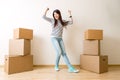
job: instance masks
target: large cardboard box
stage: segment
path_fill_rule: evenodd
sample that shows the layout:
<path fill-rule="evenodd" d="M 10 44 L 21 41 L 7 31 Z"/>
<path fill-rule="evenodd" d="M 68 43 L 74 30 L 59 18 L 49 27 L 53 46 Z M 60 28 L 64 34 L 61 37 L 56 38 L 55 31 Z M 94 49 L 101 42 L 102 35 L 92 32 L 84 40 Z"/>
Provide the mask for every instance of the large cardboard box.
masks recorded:
<path fill-rule="evenodd" d="M 5 56 L 5 62 L 4 71 L 8 74 L 19 73 L 20 72 L 29 71 L 33 70 L 33 55 L 21 56 L 7 56 L 9 55 Z"/>
<path fill-rule="evenodd" d="M 84 45 L 83 49 L 83 53 L 89 55 L 100 55 L 100 40 L 84 40 L 84 42 L 83 47 Z"/>
<path fill-rule="evenodd" d="M 14 37 L 13 35 L 14 39 L 33 39 L 33 30 L 31 29 L 20 28 L 16 28 L 15 30 L 14 28 L 14 35 L 13 33 Z"/>
<path fill-rule="evenodd" d="M 31 41 L 30 40 L 20 39 L 10 39 L 9 42 L 9 55 L 29 55 L 31 52 Z"/>
<path fill-rule="evenodd" d="M 84 36 L 85 39 L 93 39 L 102 40 L 103 38 L 103 30 L 91 29 L 89 29 L 85 31 Z"/>
<path fill-rule="evenodd" d="M 103 73 L 108 71 L 108 56 L 96 56 L 84 55 L 80 55 L 80 67 L 83 69 L 94 72 L 99 73 Z"/>

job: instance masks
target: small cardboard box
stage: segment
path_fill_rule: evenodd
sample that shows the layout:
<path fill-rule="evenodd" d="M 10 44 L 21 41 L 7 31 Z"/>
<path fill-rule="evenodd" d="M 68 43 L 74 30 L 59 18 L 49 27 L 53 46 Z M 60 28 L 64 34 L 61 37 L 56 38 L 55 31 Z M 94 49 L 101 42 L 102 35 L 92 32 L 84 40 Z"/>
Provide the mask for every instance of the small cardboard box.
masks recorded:
<path fill-rule="evenodd" d="M 83 49 L 83 53 L 89 55 L 100 55 L 100 40 L 84 40 L 84 42 L 83 47 L 84 45 Z"/>
<path fill-rule="evenodd" d="M 4 71 L 8 74 L 19 73 L 20 72 L 29 71 L 33 70 L 33 55 L 21 56 L 7 56 L 9 55 L 5 56 L 5 62 Z"/>
<path fill-rule="evenodd" d="M 87 29 L 89 30 L 85 31 L 84 36 L 84 38 L 89 40 L 94 39 L 99 40 L 103 40 L 103 30 L 91 29 Z"/>
<path fill-rule="evenodd" d="M 9 55 L 29 55 L 31 52 L 31 41 L 30 40 L 20 39 L 10 39 L 9 42 Z"/>
<path fill-rule="evenodd" d="M 13 33 L 14 37 L 13 35 L 14 39 L 33 39 L 33 30 L 31 29 L 20 28 L 16 28 L 15 30 L 14 28 L 14 35 Z"/>
<path fill-rule="evenodd" d="M 103 73 L 108 71 L 108 56 L 96 56 L 84 55 L 80 55 L 80 67 L 83 69 L 94 72 L 99 73 Z"/>

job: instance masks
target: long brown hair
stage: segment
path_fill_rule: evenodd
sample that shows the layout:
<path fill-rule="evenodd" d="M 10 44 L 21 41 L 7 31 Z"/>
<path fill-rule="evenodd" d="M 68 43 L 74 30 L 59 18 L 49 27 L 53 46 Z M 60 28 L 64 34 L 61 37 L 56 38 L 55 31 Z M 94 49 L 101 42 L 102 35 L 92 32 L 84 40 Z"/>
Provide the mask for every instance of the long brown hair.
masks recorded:
<path fill-rule="evenodd" d="M 53 16 L 55 23 L 54 21 L 54 26 L 55 28 L 58 23 L 59 22 L 55 19 L 54 14 L 55 13 L 59 14 L 59 19 L 62 25 L 62 26 L 66 26 L 68 22 L 69 21 L 63 22 L 60 10 L 57 9 L 53 11 Z"/>

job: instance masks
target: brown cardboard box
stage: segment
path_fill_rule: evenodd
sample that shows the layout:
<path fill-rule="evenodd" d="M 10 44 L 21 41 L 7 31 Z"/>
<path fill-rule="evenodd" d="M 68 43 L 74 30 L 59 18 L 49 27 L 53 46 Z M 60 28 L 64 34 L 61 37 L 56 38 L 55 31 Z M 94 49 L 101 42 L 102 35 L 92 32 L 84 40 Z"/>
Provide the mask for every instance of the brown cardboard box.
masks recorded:
<path fill-rule="evenodd" d="M 88 70 L 93 72 L 100 73 L 107 72 L 108 70 L 108 56 L 96 56 L 84 55 L 80 55 L 80 67 L 83 69 Z"/>
<path fill-rule="evenodd" d="M 14 28 L 14 39 L 33 39 L 33 30 L 31 29 L 20 28 L 16 28 L 15 30 Z"/>
<path fill-rule="evenodd" d="M 83 53 L 89 55 L 100 55 L 100 40 L 84 40 L 84 46 L 83 44 L 84 48 L 83 49 Z"/>
<path fill-rule="evenodd" d="M 31 42 L 30 44 L 31 41 L 30 40 L 20 39 L 10 39 L 9 42 L 9 55 L 29 55 L 31 52 Z"/>
<path fill-rule="evenodd" d="M 4 71 L 8 74 L 18 73 L 21 72 L 33 70 L 33 55 L 28 55 L 26 56 L 5 56 L 5 62 Z"/>
<path fill-rule="evenodd" d="M 103 30 L 91 29 L 87 29 L 89 30 L 85 31 L 84 35 L 85 39 L 93 39 L 102 40 L 103 38 Z"/>

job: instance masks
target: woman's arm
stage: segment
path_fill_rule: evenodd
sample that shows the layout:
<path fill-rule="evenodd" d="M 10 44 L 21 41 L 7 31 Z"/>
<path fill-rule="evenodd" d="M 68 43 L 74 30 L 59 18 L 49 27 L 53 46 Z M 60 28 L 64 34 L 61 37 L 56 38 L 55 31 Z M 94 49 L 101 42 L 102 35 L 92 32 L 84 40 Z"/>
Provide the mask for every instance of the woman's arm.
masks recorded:
<path fill-rule="evenodd" d="M 50 8 L 47 8 L 44 13 L 43 18 L 44 19 L 49 22 L 51 23 L 52 21 L 52 19 L 46 16 L 49 9 Z"/>
<path fill-rule="evenodd" d="M 70 10 L 68 10 L 70 21 L 68 21 L 69 26 L 70 25 L 73 24 L 73 20 L 72 15 Z"/>
<path fill-rule="evenodd" d="M 48 13 L 49 8 L 47 8 L 44 14 L 46 17 L 47 11 Z"/>

